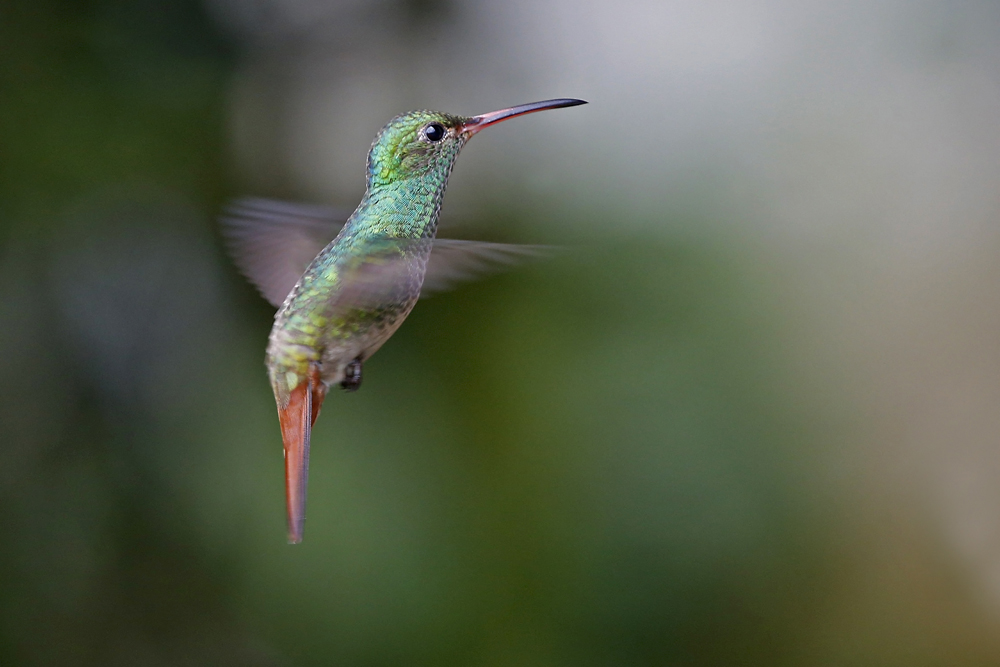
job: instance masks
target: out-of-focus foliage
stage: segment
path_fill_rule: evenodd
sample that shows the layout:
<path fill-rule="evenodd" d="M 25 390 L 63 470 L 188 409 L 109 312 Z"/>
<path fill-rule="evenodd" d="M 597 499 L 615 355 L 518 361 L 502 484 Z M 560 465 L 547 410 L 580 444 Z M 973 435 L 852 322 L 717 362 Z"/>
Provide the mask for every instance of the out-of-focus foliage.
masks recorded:
<path fill-rule="evenodd" d="M 1 665 L 997 665 L 997 477 L 997 205 L 998 11 L 988 3 L 928 4 L 635 3 L 236 0 L 22 0 L 0 6 L 0 635 Z M 272 313 L 223 256 L 213 220 L 227 197 L 248 194 L 299 197 L 350 206 L 361 195 L 365 149 L 379 126 L 399 111 L 428 106 L 463 115 L 564 94 L 589 99 L 590 105 L 510 122 L 477 136 L 459 160 L 444 218 L 463 235 L 569 245 L 558 257 L 424 301 L 366 368 L 362 392 L 330 395 L 314 434 L 309 514 L 304 545 L 285 545 L 280 435 L 261 360 Z"/>

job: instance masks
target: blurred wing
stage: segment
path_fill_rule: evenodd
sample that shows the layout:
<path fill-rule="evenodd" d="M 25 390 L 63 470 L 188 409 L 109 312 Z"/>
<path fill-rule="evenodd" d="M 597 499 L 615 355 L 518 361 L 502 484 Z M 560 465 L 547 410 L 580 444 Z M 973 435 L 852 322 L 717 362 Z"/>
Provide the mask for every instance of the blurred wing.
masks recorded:
<path fill-rule="evenodd" d="M 421 293 L 421 297 L 452 288 L 461 282 L 474 280 L 486 274 L 505 270 L 523 261 L 551 256 L 557 250 L 553 246 L 505 244 L 439 238 L 434 241 L 429 259 Z"/>
<path fill-rule="evenodd" d="M 394 309 L 411 302 L 419 293 L 424 262 L 431 239 L 374 238 L 367 241 L 362 253 L 344 256 L 336 265 L 340 284 L 336 297 L 336 307 L 342 310 L 367 311 L 377 318 L 381 311 Z"/>
<path fill-rule="evenodd" d="M 272 305 L 279 307 L 312 260 L 340 231 L 349 213 L 331 208 L 284 202 L 260 198 L 240 198 L 229 204 L 220 220 L 222 234 L 228 250 L 239 269 Z"/>
<path fill-rule="evenodd" d="M 461 282 L 473 280 L 489 273 L 506 269 L 524 260 L 551 256 L 558 249 L 550 246 L 503 244 L 451 239 L 414 239 L 380 238 L 369 240 L 363 252 L 355 257 L 345 258 L 338 266 L 341 283 L 337 298 L 339 307 L 354 310 L 378 311 L 406 303 L 419 292 L 421 297 L 451 288 Z M 428 257 L 425 272 L 423 257 Z M 428 243 L 431 252 L 426 255 Z"/>

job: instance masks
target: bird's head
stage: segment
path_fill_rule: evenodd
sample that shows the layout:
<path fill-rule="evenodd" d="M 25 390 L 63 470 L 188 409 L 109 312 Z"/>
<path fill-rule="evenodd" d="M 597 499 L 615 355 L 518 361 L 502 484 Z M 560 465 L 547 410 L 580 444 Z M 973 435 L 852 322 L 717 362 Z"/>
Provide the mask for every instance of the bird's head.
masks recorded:
<path fill-rule="evenodd" d="M 473 117 L 461 117 L 434 111 L 422 110 L 405 113 L 391 120 L 378 134 L 368 155 L 368 181 L 370 187 L 387 184 L 409 178 L 435 173 L 446 177 L 463 145 L 473 135 L 485 127 L 513 117 L 543 110 L 585 104 L 583 100 L 567 99 L 556 99 L 516 106 Z"/>
<path fill-rule="evenodd" d="M 368 177 L 370 185 L 386 184 L 441 169 L 447 173 L 468 137 L 460 128 L 470 119 L 434 111 L 420 110 L 398 115 L 380 131 L 373 144 L 368 157 Z"/>

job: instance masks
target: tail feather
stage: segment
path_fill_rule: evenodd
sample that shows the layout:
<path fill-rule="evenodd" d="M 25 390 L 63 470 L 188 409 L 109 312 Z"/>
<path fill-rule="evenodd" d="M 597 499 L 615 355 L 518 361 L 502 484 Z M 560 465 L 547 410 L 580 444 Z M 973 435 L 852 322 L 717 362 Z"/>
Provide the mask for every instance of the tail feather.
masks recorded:
<path fill-rule="evenodd" d="M 301 542 L 303 537 L 306 505 L 311 430 L 325 397 L 326 388 L 320 380 L 318 368 L 314 366 L 310 370 L 307 382 L 302 382 L 290 392 L 288 404 L 283 408 L 278 409 L 284 447 L 286 482 L 286 499 L 289 543 L 295 544 Z"/>
<path fill-rule="evenodd" d="M 324 401 L 327 389 L 326 385 L 322 382 L 318 366 L 314 365 L 310 369 L 309 380 L 312 397 L 312 409 L 311 422 L 310 426 L 314 425 L 319 414 Z"/>

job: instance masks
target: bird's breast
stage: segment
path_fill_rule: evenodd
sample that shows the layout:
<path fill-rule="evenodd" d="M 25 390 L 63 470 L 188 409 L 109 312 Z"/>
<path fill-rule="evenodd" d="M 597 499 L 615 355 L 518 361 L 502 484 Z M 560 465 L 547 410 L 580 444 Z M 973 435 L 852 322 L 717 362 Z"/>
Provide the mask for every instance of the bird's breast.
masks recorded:
<path fill-rule="evenodd" d="M 348 259 L 340 262 L 316 260 L 305 273 L 277 313 L 268 344 L 267 362 L 273 376 L 304 376 L 310 362 L 321 362 L 323 382 L 333 384 L 343 379 L 344 366 L 356 358 L 367 359 L 392 335 L 412 309 L 419 296 L 431 243 L 422 243 L 418 247 L 394 257 L 369 260 Z"/>

